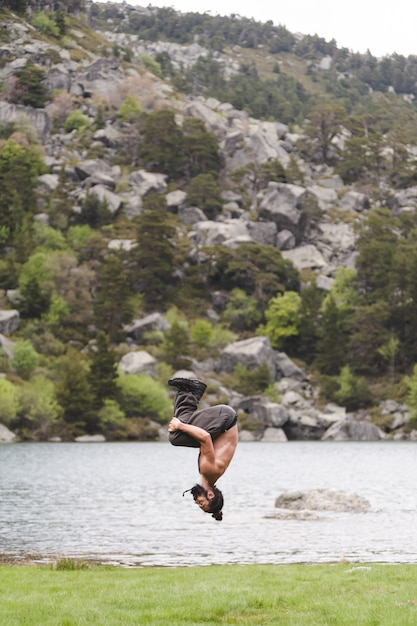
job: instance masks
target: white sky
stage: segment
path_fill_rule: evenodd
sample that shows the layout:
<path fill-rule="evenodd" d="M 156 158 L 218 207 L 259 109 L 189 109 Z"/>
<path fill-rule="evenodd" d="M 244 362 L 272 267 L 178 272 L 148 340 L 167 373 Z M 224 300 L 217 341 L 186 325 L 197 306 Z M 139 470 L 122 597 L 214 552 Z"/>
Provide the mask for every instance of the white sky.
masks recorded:
<path fill-rule="evenodd" d="M 216 14 L 228 16 L 233 13 L 263 22 L 271 19 L 275 25 L 284 25 L 291 33 L 316 34 L 328 40 L 335 39 L 339 47 L 345 47 L 355 52 L 366 52 L 368 48 L 374 56 L 382 56 L 396 52 L 405 55 L 417 55 L 417 3 L 412 0 L 351 0 L 343 3 L 336 0 L 286 0 L 280 1 L 266 0 L 155 0 L 151 3 L 146 0 L 127 0 L 127 4 L 140 6 L 171 7 L 182 12 L 192 12 Z"/>

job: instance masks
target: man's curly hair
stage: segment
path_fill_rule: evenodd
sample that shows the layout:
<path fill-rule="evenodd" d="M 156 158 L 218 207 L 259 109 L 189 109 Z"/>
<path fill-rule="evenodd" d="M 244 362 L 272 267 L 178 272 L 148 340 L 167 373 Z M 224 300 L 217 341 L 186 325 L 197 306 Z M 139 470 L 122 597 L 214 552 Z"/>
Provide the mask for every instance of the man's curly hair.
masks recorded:
<path fill-rule="evenodd" d="M 215 496 L 213 498 L 209 498 L 206 490 L 200 485 L 196 484 L 190 489 L 184 492 L 183 495 L 189 491 L 192 495 L 195 501 L 198 496 L 203 495 L 208 499 L 209 503 L 209 510 L 206 511 L 202 509 L 204 512 L 212 514 L 212 517 L 217 521 L 222 521 L 223 517 L 222 509 L 224 504 L 224 500 L 222 492 L 215 486 L 211 487 Z"/>

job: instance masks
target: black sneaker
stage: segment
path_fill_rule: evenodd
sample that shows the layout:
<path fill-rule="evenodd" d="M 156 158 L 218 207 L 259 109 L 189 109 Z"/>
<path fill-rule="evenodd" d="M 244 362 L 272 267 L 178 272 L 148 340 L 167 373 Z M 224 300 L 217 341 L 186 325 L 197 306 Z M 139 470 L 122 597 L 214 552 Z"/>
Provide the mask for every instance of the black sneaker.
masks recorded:
<path fill-rule="evenodd" d="M 168 384 L 173 387 L 180 391 L 191 392 L 199 399 L 201 398 L 205 391 L 207 387 L 205 383 L 197 379 L 175 378 L 169 380 Z"/>

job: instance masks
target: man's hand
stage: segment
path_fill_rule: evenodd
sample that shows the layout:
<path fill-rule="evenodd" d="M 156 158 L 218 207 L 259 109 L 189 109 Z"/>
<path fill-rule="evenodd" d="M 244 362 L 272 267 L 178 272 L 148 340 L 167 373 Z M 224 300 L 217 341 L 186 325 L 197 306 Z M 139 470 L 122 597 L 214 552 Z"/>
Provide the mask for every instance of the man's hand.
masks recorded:
<path fill-rule="evenodd" d="M 168 431 L 170 432 L 174 432 L 178 430 L 179 430 L 179 426 L 181 423 L 181 422 L 178 418 L 174 417 L 173 417 L 170 422 L 168 426 Z"/>

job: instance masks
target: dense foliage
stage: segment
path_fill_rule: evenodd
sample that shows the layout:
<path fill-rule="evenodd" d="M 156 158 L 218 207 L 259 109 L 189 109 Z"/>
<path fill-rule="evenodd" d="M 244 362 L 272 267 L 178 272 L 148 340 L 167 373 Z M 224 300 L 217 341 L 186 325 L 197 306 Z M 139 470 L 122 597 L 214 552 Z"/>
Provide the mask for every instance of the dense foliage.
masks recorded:
<path fill-rule="evenodd" d="M 57 140 L 73 150 L 67 166 L 60 170 L 56 188 L 45 192 L 38 185 L 39 176 L 49 171 L 36 134 L 28 122 L 0 124 L 0 308 L 17 308 L 21 317 L 12 358 L 0 347 L 0 420 L 26 438 L 71 437 L 84 433 L 103 433 L 111 439 L 155 438 L 156 427 L 148 422 L 166 423 L 172 409 L 164 381 L 177 369 L 191 367 L 191 359 L 216 358 L 226 343 L 257 334 L 267 335 L 274 347 L 301 361 L 318 378 L 324 399 L 341 403 L 350 410 L 371 406 L 375 400 L 370 389 L 380 377 L 394 385 L 396 397 L 407 398 L 415 411 L 415 364 L 417 360 L 417 220 L 413 211 L 396 212 L 392 192 L 416 185 L 417 113 L 413 102 L 417 81 L 417 58 L 397 55 L 383 59 L 351 53 L 316 36 L 296 38 L 284 28 L 235 16 L 226 18 L 192 13 L 181 15 L 171 9 L 130 10 L 127 15 L 121 5 L 93 3 L 89 17 L 95 24 L 128 31 L 147 41 L 163 39 L 183 44 L 197 40 L 211 51 L 184 71 L 175 70 L 166 52 L 134 59 L 131 51 L 113 46 L 113 53 L 139 77 L 143 69 L 167 80 L 177 96 L 212 96 L 256 118 L 289 124 L 302 138 L 292 150 L 286 168 L 276 159 L 260 164 L 254 161 L 226 175 L 220 139 L 194 116 L 178 120 L 175 108 L 140 102 L 141 88 L 132 93 L 124 86 L 113 100 L 74 97 L 64 90 L 53 94 L 47 86 L 45 57 L 28 61 L 1 85 L 2 99 L 11 104 L 50 111 Z M 339 269 L 328 294 L 317 286 L 314 273 L 299 273 L 275 246 L 246 243 L 233 247 L 215 244 L 199 249 L 174 207 L 167 206 L 167 191 L 182 191 L 188 206 L 201 210 L 208 220 L 227 219 L 223 190 L 241 193 L 243 206 L 236 209 L 256 221 L 258 194 L 270 183 L 305 184 L 300 159 L 325 172 L 339 173 L 344 183 L 358 190 L 372 189 L 377 202 L 356 220 L 356 269 Z M 121 172 L 115 193 L 124 194 L 128 177 L 142 169 L 161 177 L 163 191 L 144 192 L 131 218 L 86 184 L 76 190 L 74 161 L 101 157 Z M 159 362 L 156 376 L 127 376 L 118 371 L 118 362 L 131 350 L 127 325 L 137 318 L 158 311 L 169 321 L 168 329 L 148 332 L 138 342 Z M 68 24 L 75 24 L 89 36 L 85 21 L 78 23 L 65 13 L 85 8 L 82 2 L 57 3 L 54 13 L 36 13 L 31 24 L 47 41 L 68 46 Z M 227 75 L 218 55 L 233 44 L 253 53 L 263 46 L 274 63 L 265 68 L 254 55 L 244 58 L 238 70 Z M 264 393 L 271 383 L 266 366 L 254 372 L 240 366 L 231 376 L 236 390 Z M 324 211 L 310 199 L 301 211 L 300 243 L 307 243 Z M 110 152 L 95 140 L 97 131 L 117 124 L 117 142 Z M 24 13 L 27 2 L 5 2 L 4 6 Z M 326 71 L 318 66 L 324 55 L 332 59 Z M 113 239 L 129 241 L 129 246 L 111 247 Z M 304 72 L 291 73 L 292 62 L 300 63 Z M 397 94 L 409 94 L 408 102 Z M 78 47 L 72 54 L 83 56 Z"/>

